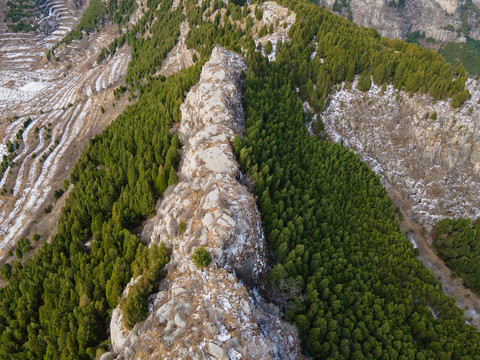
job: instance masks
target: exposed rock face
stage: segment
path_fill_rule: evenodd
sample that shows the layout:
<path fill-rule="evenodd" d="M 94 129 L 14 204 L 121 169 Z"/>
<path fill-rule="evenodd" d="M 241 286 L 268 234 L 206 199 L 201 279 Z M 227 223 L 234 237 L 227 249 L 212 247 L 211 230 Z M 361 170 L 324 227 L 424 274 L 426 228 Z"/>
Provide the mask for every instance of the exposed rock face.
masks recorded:
<path fill-rule="evenodd" d="M 459 6 L 466 1 L 458 0 L 409 0 L 405 1 L 405 7 L 401 8 L 394 7 L 389 5 L 390 0 L 350 0 L 349 2 L 353 21 L 362 26 L 376 28 L 382 36 L 405 39 L 409 33 L 416 31 L 425 32 L 427 37 L 433 37 L 437 42 L 460 41 L 466 41 L 463 37 L 458 35 L 455 31 L 444 30 L 443 27 L 451 25 L 456 29 L 463 25 L 459 11 Z M 318 0 L 319 5 L 332 9 L 336 0 Z M 473 29 L 471 36 L 478 38 L 478 29 Z M 347 11 L 345 7 L 342 12 L 342 16 L 347 16 Z"/>
<path fill-rule="evenodd" d="M 396 91 L 390 85 L 384 95 L 376 85 L 366 94 L 355 89 L 351 90 L 343 89 L 333 94 L 328 110 L 322 115 L 328 135 L 337 142 L 343 141 L 346 146 L 352 149 L 381 176 L 386 186 L 400 192 L 402 199 L 406 201 L 417 221 L 430 228 L 441 218 L 462 216 L 476 219 L 480 214 L 480 134 L 480 107 L 478 103 L 480 97 L 479 84 L 469 79 L 467 86 L 473 97 L 459 109 L 452 109 L 448 101 L 433 102 L 429 96 L 417 94 L 411 98 L 406 92 Z"/>
<path fill-rule="evenodd" d="M 453 13 L 459 5 L 459 1 L 457 0 L 435 0 L 441 7 L 443 10 L 449 13 Z"/>
<path fill-rule="evenodd" d="M 328 137 L 349 147 L 379 175 L 395 205 L 401 209 L 403 214 L 402 229 L 409 232 L 408 237 L 420 251 L 420 258 L 442 283 L 445 294 L 457 297 L 457 305 L 464 309 L 469 322 L 480 329 L 480 297 L 465 287 L 460 278 L 453 277 L 449 269 L 432 249 L 430 232 L 422 230 L 422 226 L 431 231 L 439 220 L 448 217 L 465 217 L 475 219 L 480 216 L 480 152 L 479 131 L 480 125 L 479 84 L 470 80 L 466 85 L 473 97 L 459 109 L 452 109 L 447 101 L 434 102 L 429 96 L 416 94 L 411 98 L 408 93 L 394 90 L 390 85 L 383 95 L 379 87 L 375 86 L 366 94 L 355 89 L 356 83 L 353 90 L 343 89 L 332 95 L 328 108 L 322 115 Z"/>
<path fill-rule="evenodd" d="M 245 60 L 234 53 L 217 47 L 203 69 L 199 83 L 191 89 L 182 107 L 182 119 L 179 134 L 184 146 L 179 185 L 168 190 L 158 209 L 151 242 L 164 242 L 171 251 L 171 260 L 167 267 L 167 275 L 160 285 L 160 291 L 153 297 L 152 312 L 144 322 L 135 326 L 127 336 L 117 325 L 121 314 L 117 308 L 112 317 L 111 333 L 114 350 L 120 359 L 140 358 L 187 359 L 300 359 L 299 344 L 294 327 L 281 321 L 278 313 L 273 306 L 263 303 L 260 297 L 252 293 L 238 278 L 254 283 L 260 279 L 266 268 L 265 257 L 265 244 L 259 215 L 253 195 L 237 181 L 239 170 L 231 146 L 234 134 L 243 128 L 243 113 L 240 94 L 242 72 L 246 70 Z M 193 251 L 200 246 L 206 247 L 213 256 L 212 264 L 203 269 L 196 268 L 191 259 Z M 187 224 L 187 230 L 182 234 L 177 226 L 181 221 Z M 110 352 L 104 358 L 111 358 Z"/>
<path fill-rule="evenodd" d="M 185 42 L 187 35 L 190 29 L 187 20 L 184 20 L 180 25 L 180 34 L 174 47 L 169 53 L 166 58 L 163 62 L 159 74 L 165 76 L 169 76 L 177 72 L 190 66 L 194 64 L 193 57 L 194 55 L 200 58 L 200 56 L 197 51 L 192 49 L 188 49 Z M 174 0 L 172 6 L 172 10 L 176 9 L 180 3 L 180 0 Z M 186 3 L 184 3 L 183 13 L 185 14 Z"/>
<path fill-rule="evenodd" d="M 251 15 L 254 20 L 254 25 L 251 32 L 255 34 L 254 38 L 256 45 L 262 44 L 262 54 L 268 57 L 270 61 L 275 61 L 277 44 L 280 41 L 284 42 L 289 41 L 288 33 L 291 27 L 296 22 L 296 14 L 272 1 L 268 1 L 259 5 L 263 13 L 262 19 L 258 20 L 253 16 L 256 4 L 250 6 Z M 273 28 L 273 33 L 260 37 L 258 35 L 259 30 L 265 25 L 268 29 L 272 24 Z M 269 40 L 272 44 L 273 51 L 269 54 L 265 54 L 265 46 Z"/>

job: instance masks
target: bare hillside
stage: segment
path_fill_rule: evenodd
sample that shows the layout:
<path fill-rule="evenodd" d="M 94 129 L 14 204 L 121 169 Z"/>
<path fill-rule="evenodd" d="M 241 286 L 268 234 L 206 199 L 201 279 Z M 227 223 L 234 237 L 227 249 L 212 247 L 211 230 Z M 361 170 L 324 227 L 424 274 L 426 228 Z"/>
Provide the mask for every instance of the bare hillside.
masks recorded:
<path fill-rule="evenodd" d="M 3 255 L 14 246 L 14 241 L 23 235 L 38 233 L 43 236 L 50 236 L 55 230 L 61 204 L 54 205 L 53 191 L 63 187 L 63 181 L 69 177 L 70 170 L 90 138 L 101 131 L 115 116 L 121 113 L 126 103 L 125 98 L 116 103 L 112 94 L 114 88 L 122 84 L 130 57 L 130 51 L 126 46 L 98 65 L 97 59 L 101 49 L 110 43 L 118 33 L 117 27 L 112 25 L 106 27 L 66 46 L 62 45 L 55 51 L 59 61 L 47 61 L 45 53 L 76 25 L 78 12 L 70 9 L 75 6 L 67 1 L 54 0 L 46 3 L 49 16 L 45 17 L 45 21 L 50 21 L 55 30 L 50 35 L 30 33 L 10 33 L 3 23 L 0 35 L 0 55 L 2 62 L 0 69 L 0 156 L 13 156 L 14 166 L 9 166 L 1 177 L 0 188 L 4 189 L 0 198 L 0 254 Z M 9 152 L 6 143 L 17 143 L 18 148 Z M 46 215 L 44 209 L 53 204 L 53 213 Z"/>

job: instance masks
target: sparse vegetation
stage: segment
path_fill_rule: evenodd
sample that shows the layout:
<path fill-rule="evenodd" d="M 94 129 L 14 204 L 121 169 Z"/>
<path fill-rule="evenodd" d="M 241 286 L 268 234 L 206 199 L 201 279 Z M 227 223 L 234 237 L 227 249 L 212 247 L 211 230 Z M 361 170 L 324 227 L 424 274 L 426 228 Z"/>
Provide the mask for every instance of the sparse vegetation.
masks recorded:
<path fill-rule="evenodd" d="M 358 85 L 358 89 L 365 92 L 369 90 L 370 90 L 372 84 L 370 75 L 369 75 L 367 71 L 363 72 L 359 79 Z"/>
<path fill-rule="evenodd" d="M 187 228 L 187 224 L 182 221 L 181 220 L 178 226 L 179 230 L 181 234 L 185 233 L 185 232 Z"/>
<path fill-rule="evenodd" d="M 212 259 L 210 254 L 206 248 L 204 247 L 199 247 L 194 251 L 192 256 L 192 260 L 197 267 L 199 268 L 203 268 L 209 265 Z"/>

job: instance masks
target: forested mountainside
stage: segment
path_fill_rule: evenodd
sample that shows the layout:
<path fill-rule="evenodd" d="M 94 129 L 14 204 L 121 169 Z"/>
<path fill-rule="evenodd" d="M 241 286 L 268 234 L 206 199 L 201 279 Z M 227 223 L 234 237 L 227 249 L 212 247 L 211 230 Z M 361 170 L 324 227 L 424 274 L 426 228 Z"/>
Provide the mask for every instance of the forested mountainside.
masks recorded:
<path fill-rule="evenodd" d="M 409 100 L 407 95 L 385 86 L 377 86 L 367 95 L 351 87 L 342 85 L 343 89 L 335 94 L 327 110 L 322 114 L 328 137 L 344 143 L 377 169 L 389 190 L 396 192 L 396 206 L 417 224 L 403 224 L 408 231 L 417 226 L 424 229 L 416 231 L 416 238 L 428 245 L 433 244 L 440 257 L 451 270 L 451 275 L 438 258 L 432 265 L 432 252 L 424 246 L 421 255 L 436 270 L 436 274 L 451 283 L 463 284 L 475 292 L 464 292 L 459 300 L 477 323 L 479 309 L 477 266 L 475 260 L 477 256 L 475 221 L 478 217 L 477 198 L 478 194 L 476 121 L 478 101 L 478 83 L 470 80 L 467 86 L 472 96 L 462 110 L 454 112 L 444 103 L 433 103 L 427 98 L 415 97 Z M 385 2 L 376 8 L 376 15 L 367 14 L 367 3 L 345 2 L 321 2 L 345 16 L 354 13 L 367 15 L 357 17 L 357 23 L 374 25 L 382 34 L 392 37 L 398 36 L 405 38 L 407 42 L 420 44 L 427 47 L 439 48 L 438 53 L 455 66 L 465 65 L 466 71 L 472 75 L 479 74 L 480 54 L 479 42 L 475 39 L 475 31 L 480 13 L 476 3 L 471 1 L 453 1 Z M 410 33 L 399 34 L 387 26 L 412 25 Z M 457 39 L 437 38 L 439 33 L 456 30 Z M 446 18 L 451 23 L 460 20 L 457 26 L 442 26 Z M 426 25 L 426 18 L 432 19 L 438 16 L 445 18 Z M 461 295 L 453 289 L 457 286 L 446 286 L 447 293 Z M 416 11 L 425 21 L 417 20 L 411 11 Z M 383 120 L 397 119 L 393 122 Z"/>
<path fill-rule="evenodd" d="M 430 48 L 438 50 L 446 60 L 457 66 L 461 61 L 469 72 L 476 75 L 480 74 L 479 64 L 480 60 L 480 15 L 479 2 L 475 0 L 379 0 L 372 1 L 341 0 L 319 0 L 318 4 L 338 13 L 362 26 L 373 27 L 377 29 L 381 35 L 391 38 L 398 38 Z"/>
<path fill-rule="evenodd" d="M 8 359 L 175 358 L 245 359 L 326 358 L 349 359 L 468 359 L 480 358 L 480 336 L 435 277 L 417 257 L 418 253 L 401 229 L 393 204 L 379 178 L 360 158 L 341 144 L 329 141 L 319 114 L 328 110 L 330 100 L 340 86 L 354 86 L 367 93 L 373 84 L 402 91 L 413 97 L 423 96 L 462 111 L 472 94 L 465 85 L 467 78 L 463 66 L 453 67 L 433 51 L 400 41 L 383 38 L 373 29 L 362 28 L 311 3 L 293 1 L 254 3 L 186 0 L 182 2 L 149 0 L 142 6 L 145 14 L 103 49 L 98 49 L 98 62 L 109 61 L 124 45 L 132 49 L 124 84 L 115 91 L 115 97 L 135 99 L 102 133 L 92 138 L 70 174 L 71 186 L 54 235 L 26 259 L 21 259 L 30 246 L 24 238 L 0 272 L 5 285 L 0 291 L 0 357 Z M 79 25 L 61 45 L 67 49 L 106 21 L 118 21 L 129 16 L 131 7 L 118 2 L 118 18 L 94 2 L 89 10 L 79 24 L 93 24 L 90 30 Z M 163 61 L 181 51 L 193 57 L 186 61 L 167 77 L 161 75 Z M 57 48 L 48 52 L 51 61 L 60 61 Z M 186 45 L 170 56 L 175 43 Z"/>
<path fill-rule="evenodd" d="M 477 39 L 480 31 L 477 5 L 478 1 L 468 0 L 376 0 L 367 2 L 356 0 L 319 0 L 318 4 L 342 15 L 362 26 L 376 28 L 382 36 L 405 39 L 421 35 L 424 40 L 430 38 L 430 43 L 441 42 L 464 41 L 466 36 Z"/>

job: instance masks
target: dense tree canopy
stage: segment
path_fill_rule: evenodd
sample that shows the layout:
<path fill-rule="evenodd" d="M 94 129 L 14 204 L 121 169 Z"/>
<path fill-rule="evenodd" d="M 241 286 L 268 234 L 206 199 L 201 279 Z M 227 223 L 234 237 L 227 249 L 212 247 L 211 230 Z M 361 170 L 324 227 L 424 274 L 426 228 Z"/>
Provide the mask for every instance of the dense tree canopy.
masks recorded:
<path fill-rule="evenodd" d="M 439 222 L 437 226 L 434 246 L 449 268 L 453 270 L 454 274 L 460 276 L 466 285 L 477 292 L 480 292 L 480 234 L 479 236 L 480 225 L 479 220 L 472 224 L 471 220 L 459 218 L 461 219 L 445 219 Z"/>
<path fill-rule="evenodd" d="M 409 358 L 428 359 L 480 357 L 480 338 L 475 328 L 466 325 L 462 311 L 455 307 L 455 300 L 444 295 L 441 286 L 430 271 L 416 258 L 412 245 L 402 233 L 394 216 L 392 204 L 377 176 L 352 153 L 341 146 L 311 137 L 304 126 L 305 115 L 288 75 L 292 59 L 298 50 L 295 45 L 285 44 L 276 63 L 270 63 L 256 54 L 249 56 L 249 72 L 245 83 L 246 137 L 237 137 L 234 146 L 242 166 L 249 174 L 254 183 L 269 245 L 278 263 L 272 285 L 289 278 L 292 286 L 298 286 L 304 295 L 293 300 L 285 307 L 287 318 L 297 325 L 307 353 L 317 359 Z"/>

